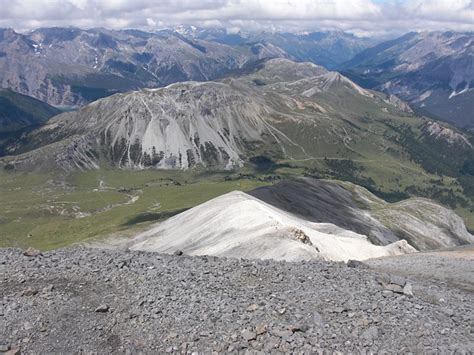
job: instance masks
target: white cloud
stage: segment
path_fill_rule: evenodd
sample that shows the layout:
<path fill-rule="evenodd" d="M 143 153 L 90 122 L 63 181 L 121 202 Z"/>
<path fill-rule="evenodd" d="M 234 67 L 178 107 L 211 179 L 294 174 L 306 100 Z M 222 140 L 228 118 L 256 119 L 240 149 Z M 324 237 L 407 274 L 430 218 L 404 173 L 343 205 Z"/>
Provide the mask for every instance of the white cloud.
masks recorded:
<path fill-rule="evenodd" d="M 406 32 L 413 30 L 447 30 L 474 31 L 474 0 L 277 0 L 43 0 L 0 0 L 0 27 L 12 27 L 18 30 L 27 30 L 35 27 L 60 26 L 127 28 L 138 28 L 147 30 L 184 24 L 203 26 L 217 26 L 232 29 L 233 32 L 240 30 L 294 31 L 305 31 L 321 29 L 338 29 L 360 33 Z"/>

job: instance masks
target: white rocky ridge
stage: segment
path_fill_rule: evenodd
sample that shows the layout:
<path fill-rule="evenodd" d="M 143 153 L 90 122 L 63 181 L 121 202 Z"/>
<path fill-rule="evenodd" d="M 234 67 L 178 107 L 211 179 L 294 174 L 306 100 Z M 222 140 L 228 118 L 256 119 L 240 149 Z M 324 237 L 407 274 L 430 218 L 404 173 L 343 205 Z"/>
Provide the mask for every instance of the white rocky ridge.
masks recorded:
<path fill-rule="evenodd" d="M 281 210 L 243 192 L 234 191 L 216 198 L 175 216 L 137 236 L 128 245 L 130 249 L 166 253 L 172 253 L 179 250 L 191 255 L 208 255 L 254 259 L 269 259 L 293 261 L 317 258 L 339 261 L 346 261 L 350 259 L 362 260 L 372 258 L 410 253 L 416 250 L 403 240 L 384 246 L 375 246 L 364 236 L 328 223 L 313 223 Z"/>
<path fill-rule="evenodd" d="M 96 157 L 88 153 L 96 148 L 106 150 L 107 158 L 115 165 L 121 168 L 132 168 L 139 169 L 149 167 L 164 169 L 187 169 L 197 165 L 229 168 L 242 165 L 242 157 L 248 144 L 262 144 L 262 134 L 277 141 L 279 133 L 268 121 L 272 110 L 255 96 L 243 94 L 226 83 L 217 82 L 199 83 L 194 81 L 180 84 L 174 84 L 162 89 L 150 89 L 117 95 L 94 102 L 76 113 L 65 113 L 52 120 L 36 134 L 48 137 L 74 132 L 78 135 L 56 155 L 56 162 L 66 170 L 95 167 L 98 162 Z"/>
<path fill-rule="evenodd" d="M 460 144 L 465 145 L 469 147 L 473 147 L 472 146 L 468 139 L 463 135 L 454 131 L 453 129 L 444 126 L 434 121 L 428 121 L 425 126 L 424 129 L 429 135 L 434 137 L 439 138 L 445 139 L 448 143 L 453 144 Z"/>

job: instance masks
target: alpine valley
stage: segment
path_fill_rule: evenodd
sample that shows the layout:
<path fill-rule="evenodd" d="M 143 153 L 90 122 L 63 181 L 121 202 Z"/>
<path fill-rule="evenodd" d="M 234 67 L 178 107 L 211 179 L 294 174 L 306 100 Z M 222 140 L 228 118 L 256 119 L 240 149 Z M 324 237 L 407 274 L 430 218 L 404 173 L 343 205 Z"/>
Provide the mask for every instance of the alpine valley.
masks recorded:
<path fill-rule="evenodd" d="M 221 185 L 225 193 L 232 186 L 247 184 L 245 190 L 298 176 L 347 181 L 362 186 L 391 203 L 414 197 L 430 198 L 454 210 L 464 218 L 469 229 L 474 228 L 473 135 L 428 116 L 419 116 L 419 106 L 402 101 L 400 96 L 413 102 L 412 98 L 390 89 L 396 84 L 382 81 L 386 60 L 397 64 L 389 70 L 407 75 L 405 83 L 411 80 L 407 73 L 424 67 L 433 61 L 429 49 L 440 48 L 437 59 L 454 64 L 450 81 L 453 91 L 448 99 L 470 95 L 469 81 L 472 35 L 449 33 L 409 34 L 401 38 L 382 43 L 339 32 L 325 32 L 309 34 L 227 34 L 221 31 L 182 27 L 150 33 L 133 30 L 122 31 L 45 28 L 24 34 L 2 29 L 0 40 L 0 72 L 5 88 L 2 92 L 2 165 L 7 183 L 20 186 L 33 176 L 38 177 L 40 195 L 46 194 L 44 183 L 57 192 L 57 201 L 44 201 L 44 208 L 57 224 L 56 214 L 70 218 L 93 218 L 96 213 L 105 215 L 143 199 L 143 184 L 150 184 L 156 178 L 193 189 L 203 182 Z M 212 187 L 195 202 L 180 201 L 165 209 L 160 200 L 145 205 L 117 225 L 116 217 L 108 219 L 103 232 L 81 227 L 75 240 L 113 233 L 132 225 L 131 229 L 174 214 L 219 195 Z M 378 246 L 404 238 L 417 250 L 422 245 L 438 245 L 439 241 L 415 241 L 413 234 L 392 231 L 391 238 L 374 241 Z M 2 219 L 14 232 L 18 201 L 7 202 Z M 36 235 L 41 247 L 45 231 L 34 233 L 27 226 L 16 239 L 20 245 L 25 235 Z M 132 179 L 127 186 L 110 186 L 111 174 Z M 378 86 L 356 73 L 378 73 Z M 342 74 L 312 62 L 320 62 L 331 68 L 342 67 L 358 84 Z M 83 188 L 94 192 L 85 203 L 79 195 Z M 70 193 L 80 198 L 69 205 L 62 200 Z M 28 94 L 54 104 L 55 108 L 23 94 Z M 355 228 L 352 232 L 373 235 L 366 229 Z M 367 83 L 383 91 L 364 88 Z M 455 232 L 448 228 L 450 235 L 458 235 L 460 226 Z M 434 85 L 420 77 L 415 81 Z M 80 105 L 76 110 L 58 111 Z M 457 106 L 460 113 L 470 108 Z M 36 215 L 30 221 L 38 223 Z"/>
<path fill-rule="evenodd" d="M 340 31 L 287 33 L 227 30 L 209 27 L 180 26 L 148 32 L 134 29 L 41 28 L 27 32 L 0 28 L 0 267 L 1 273 L 0 352 L 8 354 L 33 353 L 341 353 L 471 353 L 474 282 L 474 99 L 473 34 L 469 32 L 412 32 L 400 37 L 362 37 Z M 115 5 L 127 12 L 139 4 L 146 14 L 148 2 L 105 2 L 114 11 Z M 89 7 L 89 1 L 73 1 L 57 9 Z M 178 2 L 181 7 L 197 9 L 209 1 Z M 233 11 L 244 3 L 231 1 Z M 94 11 L 103 5 L 94 1 Z"/>
<path fill-rule="evenodd" d="M 52 118 L 40 128 L 30 130 L 4 147 L 8 155 L 1 160 L 5 169 L 13 174 L 33 172 L 38 175 L 57 171 L 68 180 L 84 171 L 96 170 L 97 182 L 104 169 L 147 171 L 157 169 L 156 177 L 163 176 L 160 171 L 169 170 L 168 176 L 179 176 L 177 183 L 193 181 L 197 183 L 207 179 L 196 175 L 212 176 L 220 183 L 247 180 L 268 184 L 273 181 L 298 175 L 345 180 L 361 185 L 392 202 L 413 196 L 429 197 L 454 209 L 466 219 L 468 227 L 472 228 L 472 209 L 474 205 L 472 168 L 474 152 L 472 135 L 429 118 L 416 116 L 408 105 L 395 96 L 365 89 L 338 73 L 310 63 L 299 63 L 286 59 L 265 59 L 218 81 L 177 83 L 161 88 L 119 93 L 96 101 L 73 112 L 66 112 Z M 106 180 L 96 184 L 99 192 L 119 190 L 132 201 L 143 198 L 132 189 L 141 190 L 138 186 L 126 188 L 102 188 Z M 79 201 L 62 213 L 88 218 L 91 212 L 83 210 Z M 106 203 L 102 208 L 107 212 L 114 205 Z M 148 213 L 147 222 L 154 220 Z M 177 208 L 190 207 L 187 203 Z"/>
<path fill-rule="evenodd" d="M 432 32 L 423 33 L 411 33 L 396 39 L 383 43 L 359 53 L 353 58 L 340 66 L 343 71 L 358 83 L 367 87 L 393 94 L 410 103 L 417 111 L 449 122 L 460 127 L 474 128 L 474 33 Z"/>

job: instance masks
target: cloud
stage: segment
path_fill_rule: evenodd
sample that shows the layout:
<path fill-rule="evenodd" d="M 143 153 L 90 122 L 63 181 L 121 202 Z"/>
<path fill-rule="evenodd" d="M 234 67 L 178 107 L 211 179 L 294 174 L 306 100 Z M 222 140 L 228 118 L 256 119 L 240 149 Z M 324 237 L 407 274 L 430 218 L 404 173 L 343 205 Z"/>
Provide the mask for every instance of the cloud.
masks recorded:
<path fill-rule="evenodd" d="M 38 27 L 59 26 L 123 28 L 135 28 L 150 30 L 182 24 L 190 25 L 227 28 L 232 31 L 308 31 L 322 29 L 335 29 L 364 34 L 376 34 L 394 32 L 405 32 L 415 30 L 441 30 L 474 31 L 474 0 L 276 0 L 41 0 L 0 0 L 0 27 L 12 27 L 20 31 L 28 30 Z"/>

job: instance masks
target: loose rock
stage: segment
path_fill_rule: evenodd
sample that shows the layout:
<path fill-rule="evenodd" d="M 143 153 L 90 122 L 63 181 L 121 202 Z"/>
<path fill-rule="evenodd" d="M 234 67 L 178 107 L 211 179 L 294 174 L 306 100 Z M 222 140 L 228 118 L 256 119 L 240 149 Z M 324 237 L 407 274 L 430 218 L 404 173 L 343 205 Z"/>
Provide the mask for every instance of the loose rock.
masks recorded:
<path fill-rule="evenodd" d="M 0 249 L 0 260 L 4 260 L 0 294 L 3 304 L 0 310 L 0 344 L 21 344 L 21 353 L 69 353 L 73 348 L 83 352 L 130 353 L 211 353 L 215 352 L 312 353 L 324 352 L 359 353 L 469 353 L 473 351 L 470 332 L 466 325 L 472 323 L 474 294 L 445 283 L 437 283 L 427 278 L 416 278 L 416 298 L 406 294 L 415 281 L 406 282 L 399 295 L 375 281 L 380 280 L 398 290 L 400 286 L 388 275 L 383 275 L 373 267 L 366 269 L 348 267 L 344 264 L 319 260 L 294 263 L 181 255 L 181 256 L 74 247 L 45 253 L 43 257 L 33 260 L 22 256 L 23 251 L 16 249 Z M 21 295 L 29 289 L 42 291 L 34 296 Z"/>
<path fill-rule="evenodd" d="M 247 329 L 242 332 L 242 338 L 248 341 L 250 341 L 256 339 L 256 335 L 257 335 L 254 331 L 248 330 Z"/>
<path fill-rule="evenodd" d="M 369 267 L 368 265 L 360 261 L 356 260 L 348 260 L 347 262 L 347 266 L 351 268 L 368 269 Z"/>
<path fill-rule="evenodd" d="M 24 251 L 23 254 L 24 256 L 31 257 L 36 257 L 42 254 L 41 253 L 39 250 L 30 247 Z"/>
<path fill-rule="evenodd" d="M 103 304 L 101 305 L 95 309 L 95 312 L 101 313 L 105 313 L 109 311 L 109 306 L 105 304 Z"/>

